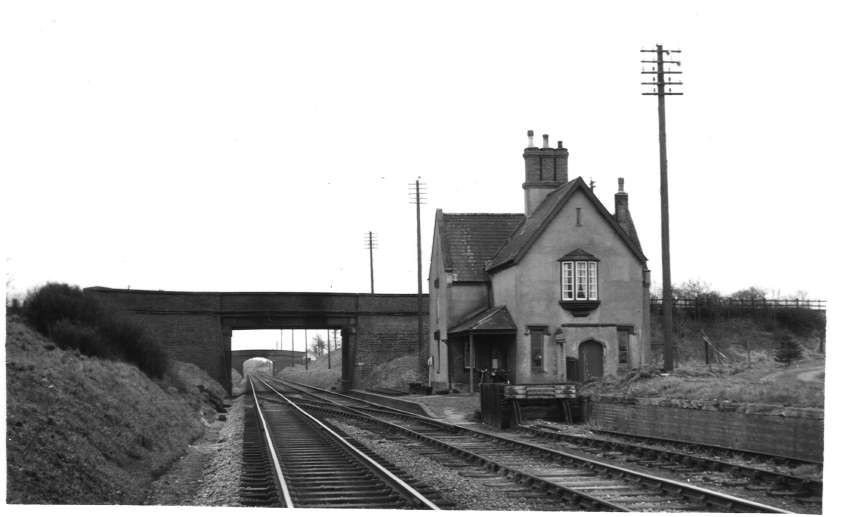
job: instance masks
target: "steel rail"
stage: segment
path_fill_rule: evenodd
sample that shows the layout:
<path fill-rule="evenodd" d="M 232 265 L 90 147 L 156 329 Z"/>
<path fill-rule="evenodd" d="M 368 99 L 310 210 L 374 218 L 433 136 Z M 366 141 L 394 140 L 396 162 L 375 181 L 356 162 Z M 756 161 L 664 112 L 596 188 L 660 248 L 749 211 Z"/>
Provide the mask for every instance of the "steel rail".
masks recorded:
<path fill-rule="evenodd" d="M 544 439 L 559 442 L 566 442 L 574 445 L 616 451 L 623 451 L 627 453 L 643 456 L 652 456 L 674 460 L 686 465 L 699 465 L 712 468 L 719 472 L 734 472 L 753 479 L 768 481 L 782 485 L 799 487 L 801 491 L 818 496 L 822 495 L 822 482 L 814 479 L 805 478 L 717 459 L 648 445 L 588 436 L 581 436 L 561 433 L 529 425 L 523 425 L 518 428 Z M 679 446 L 691 445 L 686 442 L 677 442 Z M 626 440 L 629 435 L 621 434 L 621 439 Z M 702 448 L 700 444 L 693 444 L 694 447 Z"/>
<path fill-rule="evenodd" d="M 648 441 L 659 443 L 666 443 L 677 446 L 684 447 L 700 448 L 713 451 L 718 454 L 727 455 L 746 455 L 775 463 L 782 463 L 802 465 L 810 465 L 822 467 L 822 462 L 820 462 L 788 456 L 775 455 L 762 452 L 745 449 L 734 449 L 726 447 L 704 443 L 696 442 L 690 442 L 668 438 L 661 438 L 637 434 L 631 434 L 614 431 L 604 430 L 594 430 L 595 433 L 604 434 L 627 439 Z"/>
<path fill-rule="evenodd" d="M 408 415 L 412 418 L 425 420 L 441 426 L 445 423 L 425 415 L 415 413 L 401 409 L 352 396 L 335 392 L 293 381 L 284 380 L 277 378 L 264 376 L 265 379 L 270 379 L 274 382 L 280 383 L 288 386 L 295 390 L 334 404 L 337 404 L 332 400 L 310 392 L 309 390 L 317 391 L 348 400 L 373 407 L 377 409 L 398 414 Z"/>
<path fill-rule="evenodd" d="M 270 433 L 260 405 L 252 379 L 249 376 L 249 381 L 256 410 L 258 416 L 262 425 L 263 432 L 268 449 L 268 451 L 273 463 L 277 482 L 283 497 L 285 507 L 290 508 L 294 507 L 290 492 L 287 485 L 276 451 L 273 439 Z"/>
<path fill-rule="evenodd" d="M 574 463 L 590 465 L 593 470 L 604 470 L 616 472 L 633 478 L 661 484 L 667 492 L 688 492 L 696 498 L 712 498 L 717 506 L 739 505 L 747 512 L 794 513 L 782 509 L 674 480 L 652 475 L 542 446 L 520 440 L 512 439 L 482 431 L 446 423 L 435 419 L 403 411 L 395 410 L 402 416 L 432 425 L 455 434 L 459 432 L 481 436 L 491 440 L 500 441 L 525 449 L 544 453 L 567 460 Z M 344 408 L 343 412 L 352 413 L 366 419 L 374 419 L 403 433 L 416 437 L 421 436 L 427 441 L 445 446 L 439 441 L 393 423 L 364 414 L 362 410 L 346 407 L 329 399 L 310 394 L 335 406 Z M 577 490 L 568 489 L 588 498 L 594 498 Z M 458 448 L 461 452 L 480 457 L 473 453 Z M 352 398 L 341 394 L 330 393 L 334 396 Z M 275 381 L 285 384 L 290 383 L 276 378 Z M 329 392 L 320 388 L 309 387 L 318 391 Z M 366 401 L 370 406 L 376 404 Z M 564 488 L 559 485 L 552 484 L 557 487 Z M 623 507 L 622 511 L 629 511 Z"/>
<path fill-rule="evenodd" d="M 423 442 L 432 444 L 459 454 L 469 460 L 482 465 L 495 466 L 496 470 L 509 473 L 518 479 L 522 479 L 533 485 L 545 488 L 549 491 L 564 494 L 581 506 L 594 511 L 612 511 L 625 512 L 629 510 L 625 507 L 599 499 L 583 492 L 560 485 L 501 464 L 474 453 L 387 421 L 379 419 L 360 410 L 343 406 L 336 402 L 313 394 L 309 394 L 338 409 L 330 409 L 326 406 L 311 406 L 320 411 L 329 411 L 333 413 L 379 423 Z M 410 415 L 427 420 L 430 423 L 436 423 L 441 429 L 445 424 L 436 420 L 410 413 L 402 412 L 406 415 Z M 276 378 L 275 381 L 285 384 L 290 383 Z M 298 391 L 304 392 L 305 390 L 294 388 Z"/>
<path fill-rule="evenodd" d="M 627 444 L 599 438 L 574 436 L 553 432 L 523 424 L 519 429 L 547 438 L 556 438 L 560 441 L 595 443 L 599 441 L 599 446 L 615 448 L 620 445 L 629 450 L 646 449 L 648 453 L 657 454 L 682 460 L 715 465 L 723 471 L 738 471 L 758 479 L 765 479 L 790 485 L 798 485 L 816 495 L 822 494 L 822 482 L 813 479 L 803 478 L 781 473 L 689 454 L 635 444 Z M 760 458 L 782 462 L 788 461 L 817 466 L 821 464 L 782 456 L 775 456 L 743 450 L 738 450 L 695 443 L 664 439 L 655 439 L 651 437 L 608 431 L 600 432 L 625 439 L 631 438 L 662 443 L 668 443 L 675 446 L 700 448 L 728 454 L 734 453 L 751 455 Z M 292 384 L 338 397 L 360 402 L 387 412 L 406 415 L 414 419 L 431 423 L 443 427 L 453 425 L 425 416 L 348 395 L 336 393 L 316 387 L 292 381 L 285 381 L 277 378 L 273 380 L 287 384 Z M 479 431 L 457 426 L 469 432 L 481 432 Z M 321 398 L 332 403 L 331 399 Z M 312 396 L 319 397 L 313 392 Z"/>
<path fill-rule="evenodd" d="M 412 497 L 428 508 L 434 510 L 439 510 L 440 508 L 411 486 L 377 462 L 355 447 L 344 438 L 322 422 L 313 416 L 261 378 L 257 379 L 300 414 L 321 428 L 321 430 L 331 436 L 348 450 L 353 453 L 364 462 L 368 464 L 383 477 L 398 488 L 404 493 Z"/>

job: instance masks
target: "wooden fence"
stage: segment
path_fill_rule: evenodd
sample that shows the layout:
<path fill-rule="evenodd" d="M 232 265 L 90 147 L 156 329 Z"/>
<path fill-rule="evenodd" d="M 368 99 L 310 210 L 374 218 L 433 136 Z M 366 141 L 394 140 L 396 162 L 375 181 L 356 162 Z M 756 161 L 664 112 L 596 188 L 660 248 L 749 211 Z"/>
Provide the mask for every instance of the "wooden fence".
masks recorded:
<path fill-rule="evenodd" d="M 736 309 L 740 311 L 745 311 L 749 310 L 753 312 L 787 309 L 804 309 L 822 311 L 826 311 L 826 300 L 795 299 L 723 298 L 673 298 L 673 310 L 680 309 Z M 653 297 L 650 300 L 651 308 L 660 310 L 662 306 L 662 299 Z"/>

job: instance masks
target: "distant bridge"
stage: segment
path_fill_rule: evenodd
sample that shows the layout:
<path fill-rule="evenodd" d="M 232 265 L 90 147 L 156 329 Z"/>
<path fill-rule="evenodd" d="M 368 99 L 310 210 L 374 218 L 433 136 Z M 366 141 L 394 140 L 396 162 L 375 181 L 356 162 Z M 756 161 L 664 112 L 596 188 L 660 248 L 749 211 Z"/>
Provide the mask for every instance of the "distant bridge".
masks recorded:
<path fill-rule="evenodd" d="M 243 376 L 243 363 L 249 359 L 260 357 L 273 361 L 274 365 L 274 374 L 287 367 L 294 365 L 304 365 L 305 352 L 300 351 L 265 349 L 257 349 L 255 350 L 231 350 L 230 354 L 231 358 L 231 367 L 236 370 Z"/>
<path fill-rule="evenodd" d="M 263 329 L 340 329 L 342 337 L 341 390 L 359 387 L 360 382 L 376 365 L 406 354 L 416 353 L 419 347 L 417 294 L 298 293 L 294 292 L 210 292 L 154 291 L 89 287 L 85 291 L 121 309 L 143 324 L 173 359 L 198 365 L 229 390 L 231 386 L 231 368 L 244 362 L 234 360 L 231 348 L 232 330 Z M 428 312 L 424 316 L 423 341 L 428 334 Z M 423 307 L 427 308 L 427 295 L 423 295 Z"/>

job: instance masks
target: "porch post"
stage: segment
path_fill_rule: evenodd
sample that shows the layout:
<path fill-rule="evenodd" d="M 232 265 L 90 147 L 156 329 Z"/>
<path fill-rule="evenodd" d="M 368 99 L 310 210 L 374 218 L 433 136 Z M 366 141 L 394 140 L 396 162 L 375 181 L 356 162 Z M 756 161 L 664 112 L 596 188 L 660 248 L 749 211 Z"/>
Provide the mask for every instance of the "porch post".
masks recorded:
<path fill-rule="evenodd" d="M 471 332 L 469 335 L 469 385 L 469 393 L 474 393 L 474 366 L 475 362 L 474 353 L 474 337 Z"/>
<path fill-rule="evenodd" d="M 448 388 L 450 392 L 452 388 L 453 377 L 452 372 L 452 347 L 447 336 L 446 343 L 447 347 L 446 351 L 447 359 L 447 372 Z M 440 346 L 439 342 L 437 346 Z"/>

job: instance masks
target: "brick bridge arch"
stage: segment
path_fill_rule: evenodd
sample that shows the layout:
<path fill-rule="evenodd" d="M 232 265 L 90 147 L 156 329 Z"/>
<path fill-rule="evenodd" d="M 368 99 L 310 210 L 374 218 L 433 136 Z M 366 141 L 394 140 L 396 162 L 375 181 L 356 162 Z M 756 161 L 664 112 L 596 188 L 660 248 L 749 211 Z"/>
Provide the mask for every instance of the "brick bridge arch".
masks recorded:
<path fill-rule="evenodd" d="M 244 359 L 237 363 L 230 348 L 232 330 L 296 328 L 317 329 L 342 329 L 342 390 L 360 387 L 361 381 L 377 364 L 418 350 L 417 294 L 397 294 L 320 293 L 288 292 L 211 292 L 155 291 L 88 287 L 85 291 L 119 308 L 144 325 L 174 360 L 197 364 L 230 391 L 231 386 L 230 369 L 237 365 L 240 370 Z M 428 317 L 425 312 L 424 323 L 427 328 Z"/>
<path fill-rule="evenodd" d="M 305 353 L 300 351 L 293 352 L 289 350 L 258 349 L 252 350 L 231 350 L 231 368 L 237 370 L 240 375 L 244 375 L 243 368 L 243 364 L 246 360 L 259 357 L 271 360 L 274 364 L 274 371 L 275 373 L 293 364 L 303 366 Z"/>

